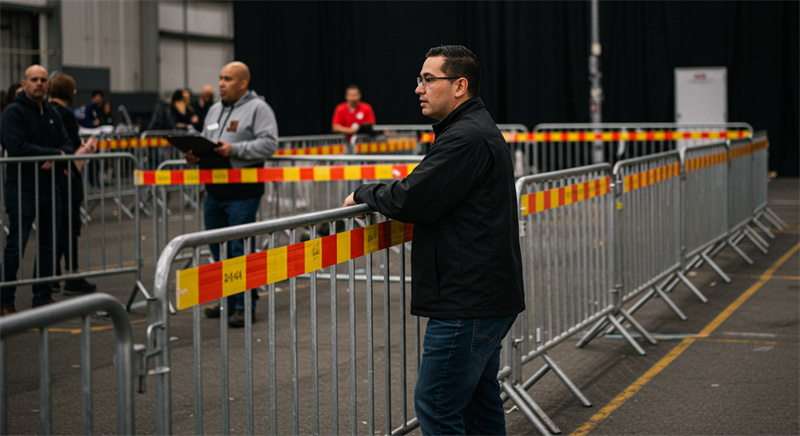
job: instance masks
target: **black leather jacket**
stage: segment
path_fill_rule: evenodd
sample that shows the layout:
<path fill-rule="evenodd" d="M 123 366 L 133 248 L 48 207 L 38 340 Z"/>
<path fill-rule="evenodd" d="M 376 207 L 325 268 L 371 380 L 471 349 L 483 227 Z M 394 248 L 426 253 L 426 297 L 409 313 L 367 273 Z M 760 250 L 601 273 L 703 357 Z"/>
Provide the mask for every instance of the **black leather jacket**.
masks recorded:
<path fill-rule="evenodd" d="M 354 198 L 393 219 L 414 224 L 412 255 L 412 314 L 435 318 L 490 318 L 511 316 L 525 309 L 519 237 L 518 213 L 511 151 L 480 98 L 473 98 L 462 104 L 445 119 L 434 126 L 436 137 L 427 155 L 407 178 L 393 182 L 363 185 L 355 191 Z"/>

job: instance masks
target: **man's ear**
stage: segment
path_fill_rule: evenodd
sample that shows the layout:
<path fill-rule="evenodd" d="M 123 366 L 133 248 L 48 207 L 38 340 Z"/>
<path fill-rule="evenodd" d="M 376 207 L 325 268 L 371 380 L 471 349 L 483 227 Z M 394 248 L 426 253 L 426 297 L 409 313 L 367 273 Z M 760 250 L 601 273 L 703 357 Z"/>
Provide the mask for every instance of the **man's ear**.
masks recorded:
<path fill-rule="evenodd" d="M 457 79 L 456 80 L 455 84 L 458 86 L 456 86 L 455 97 L 459 98 L 467 94 L 468 88 L 468 81 L 465 77 L 461 77 Z"/>

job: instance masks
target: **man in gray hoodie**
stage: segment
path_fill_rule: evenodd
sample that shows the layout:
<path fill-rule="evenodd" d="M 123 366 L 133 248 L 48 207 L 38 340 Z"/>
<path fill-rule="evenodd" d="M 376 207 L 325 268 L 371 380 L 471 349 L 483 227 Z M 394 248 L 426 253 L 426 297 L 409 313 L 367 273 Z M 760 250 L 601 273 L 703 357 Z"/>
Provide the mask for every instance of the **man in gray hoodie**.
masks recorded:
<path fill-rule="evenodd" d="M 219 85 L 220 101 L 211 106 L 206 116 L 202 135 L 218 144 L 214 153 L 198 157 L 191 151 L 183 155 L 189 165 L 199 164 L 200 169 L 249 168 L 263 167 L 264 163 L 278 148 L 278 130 L 274 112 L 268 104 L 253 91 L 248 90 L 250 79 L 249 69 L 243 62 L 231 62 L 221 69 Z M 207 195 L 204 206 L 205 224 L 207 230 L 254 222 L 264 190 L 264 183 L 243 183 L 239 184 L 206 184 Z M 244 327 L 244 293 L 228 297 L 228 322 L 233 327 Z M 227 256 L 231 258 L 244 255 L 244 241 L 240 239 L 228 243 Z M 220 305 L 205 309 L 206 317 L 220 318 Z M 216 261 L 220 260 L 219 244 L 213 244 L 209 247 Z M 255 321 L 255 300 L 259 297 L 253 291 L 253 321 Z"/>

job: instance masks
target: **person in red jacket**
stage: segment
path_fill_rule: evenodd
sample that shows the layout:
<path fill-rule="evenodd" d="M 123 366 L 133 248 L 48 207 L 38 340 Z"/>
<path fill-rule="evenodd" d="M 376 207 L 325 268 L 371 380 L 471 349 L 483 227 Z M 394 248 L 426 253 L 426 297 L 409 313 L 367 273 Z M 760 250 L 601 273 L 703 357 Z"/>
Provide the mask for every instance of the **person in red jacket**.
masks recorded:
<path fill-rule="evenodd" d="M 375 124 L 375 116 L 372 107 L 367 103 L 361 101 L 361 93 L 357 85 L 351 85 L 347 87 L 345 97 L 346 101 L 340 104 L 335 108 L 332 120 L 332 132 L 350 135 L 357 133 L 361 125 L 371 125 Z"/>
<path fill-rule="evenodd" d="M 525 309 L 516 191 L 511 150 L 479 97 L 480 71 L 477 57 L 464 46 L 439 46 L 429 50 L 417 81 L 416 94 L 423 114 L 438 121 L 434 126 L 435 139 L 423 160 L 406 178 L 392 182 L 361 185 L 345 199 L 344 206 L 363 203 L 392 219 L 413 224 L 411 314 L 428 318 L 424 341 L 424 349 L 414 394 L 415 411 L 423 434 L 505 434 L 505 422 L 498 377 L 501 344 L 519 313 Z"/>

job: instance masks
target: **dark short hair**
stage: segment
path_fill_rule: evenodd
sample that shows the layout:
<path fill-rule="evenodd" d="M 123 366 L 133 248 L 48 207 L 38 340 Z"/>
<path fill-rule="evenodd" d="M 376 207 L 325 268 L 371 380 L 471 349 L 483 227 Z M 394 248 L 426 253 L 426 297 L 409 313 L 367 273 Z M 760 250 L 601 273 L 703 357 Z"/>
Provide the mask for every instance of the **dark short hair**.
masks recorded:
<path fill-rule="evenodd" d="M 72 76 L 62 73 L 57 75 L 52 79 L 49 90 L 51 97 L 63 100 L 70 104 L 74 103 L 74 98 L 76 86 L 76 83 Z"/>
<path fill-rule="evenodd" d="M 184 97 L 183 94 L 183 89 L 178 89 L 173 92 L 173 93 L 171 97 L 171 102 L 182 101 Z"/>
<path fill-rule="evenodd" d="M 476 55 L 464 46 L 460 45 L 442 45 L 432 48 L 427 52 L 426 57 L 435 57 L 440 56 L 445 58 L 442 68 L 443 73 L 447 76 L 456 77 L 465 77 L 468 82 L 468 93 L 470 97 L 478 97 L 480 88 L 480 65 Z"/>
<path fill-rule="evenodd" d="M 346 91 L 346 92 L 353 89 L 358 91 L 360 92 L 359 86 L 355 84 L 351 84 L 347 86 Z"/>
<path fill-rule="evenodd" d="M 91 94 L 92 98 L 99 94 L 102 97 L 104 97 L 104 92 L 101 90 L 93 90 Z"/>

